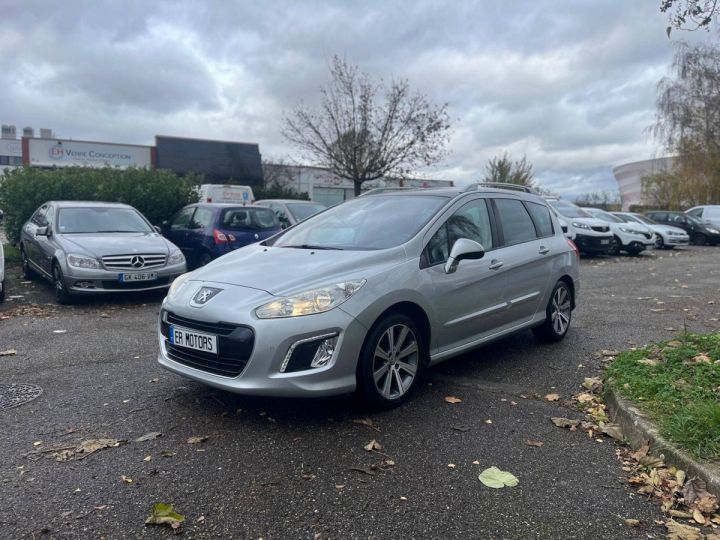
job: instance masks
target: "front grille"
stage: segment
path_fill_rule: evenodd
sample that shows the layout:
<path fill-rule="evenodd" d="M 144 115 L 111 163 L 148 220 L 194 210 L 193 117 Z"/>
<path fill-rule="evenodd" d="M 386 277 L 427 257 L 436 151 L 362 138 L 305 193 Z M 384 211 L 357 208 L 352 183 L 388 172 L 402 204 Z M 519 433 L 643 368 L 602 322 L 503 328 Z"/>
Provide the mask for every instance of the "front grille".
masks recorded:
<path fill-rule="evenodd" d="M 170 359 L 189 367 L 210 373 L 227 377 L 236 377 L 241 374 L 252 354 L 254 343 L 254 332 L 250 327 L 222 322 L 209 322 L 196 320 L 178 316 L 171 312 L 164 311 L 161 317 L 161 332 L 165 339 L 165 346 Z M 193 330 L 218 336 L 218 354 L 212 354 L 181 347 L 171 344 L 168 339 L 170 324 Z"/>
<path fill-rule="evenodd" d="M 139 281 L 123 282 L 111 280 L 104 280 L 101 282 L 104 289 L 111 290 L 135 290 L 169 284 L 169 277 L 163 277 L 153 280 Z"/>
<path fill-rule="evenodd" d="M 592 226 L 592 230 L 598 232 L 608 232 L 609 230 L 609 226 Z"/>
<path fill-rule="evenodd" d="M 141 270 L 160 267 L 164 266 L 166 262 L 166 254 L 158 253 L 149 254 L 141 253 L 136 254 L 110 255 L 102 257 L 102 261 L 105 267 L 109 270 Z"/>

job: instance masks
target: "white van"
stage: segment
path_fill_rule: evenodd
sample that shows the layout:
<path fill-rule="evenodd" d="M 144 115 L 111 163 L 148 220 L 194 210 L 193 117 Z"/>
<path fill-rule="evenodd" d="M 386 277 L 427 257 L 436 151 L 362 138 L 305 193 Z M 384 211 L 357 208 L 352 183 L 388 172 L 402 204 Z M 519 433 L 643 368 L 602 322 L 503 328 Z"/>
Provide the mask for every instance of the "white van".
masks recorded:
<path fill-rule="evenodd" d="M 198 190 L 199 196 L 199 202 L 216 203 L 252 204 L 255 200 L 252 188 L 248 186 L 238 185 L 204 184 L 199 186 Z"/>

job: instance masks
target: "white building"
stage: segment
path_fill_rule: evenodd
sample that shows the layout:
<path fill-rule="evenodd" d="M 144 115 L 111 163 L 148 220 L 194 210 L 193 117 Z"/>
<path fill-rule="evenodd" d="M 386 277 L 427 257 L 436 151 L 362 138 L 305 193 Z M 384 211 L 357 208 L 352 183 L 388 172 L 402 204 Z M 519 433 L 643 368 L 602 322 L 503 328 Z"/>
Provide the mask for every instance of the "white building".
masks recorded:
<path fill-rule="evenodd" d="M 642 178 L 648 175 L 669 170 L 672 168 L 673 158 L 669 157 L 659 158 L 622 164 L 612 169 L 618 185 L 623 211 L 628 211 L 632 205 L 645 205 L 646 203 L 642 197 Z"/>
<path fill-rule="evenodd" d="M 34 129 L 31 127 L 24 127 L 20 138 L 18 135 L 16 125 L 10 125 L 2 124 L 0 134 L 0 176 L 5 169 L 17 167 L 23 165 L 22 154 L 22 137 L 34 138 Z M 51 139 L 53 135 L 51 129 L 41 128 L 39 139 Z"/>
<path fill-rule="evenodd" d="M 305 192 L 314 201 L 330 206 L 354 197 L 354 186 L 351 180 L 339 177 L 327 169 L 318 167 L 277 164 L 264 165 L 264 179 L 267 186 L 276 183 L 284 187 L 289 187 L 300 193 Z M 382 178 L 377 180 L 365 182 L 362 186 L 363 191 L 381 187 L 454 187 L 453 181 L 438 180 Z"/>

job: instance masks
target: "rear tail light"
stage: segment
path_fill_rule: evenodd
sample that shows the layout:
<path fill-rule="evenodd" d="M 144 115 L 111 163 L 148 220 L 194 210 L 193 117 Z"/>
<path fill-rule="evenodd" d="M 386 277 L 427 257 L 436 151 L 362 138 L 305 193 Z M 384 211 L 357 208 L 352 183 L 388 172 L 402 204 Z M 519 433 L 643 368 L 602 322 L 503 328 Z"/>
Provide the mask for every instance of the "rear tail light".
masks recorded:
<path fill-rule="evenodd" d="M 215 244 L 220 244 L 227 243 L 228 239 L 226 235 L 222 232 L 216 229 L 213 230 L 213 235 Z"/>
<path fill-rule="evenodd" d="M 578 249 L 576 245 L 571 239 L 567 238 L 566 239 L 566 240 L 569 246 L 575 253 L 578 259 L 580 258 L 580 254 Z"/>

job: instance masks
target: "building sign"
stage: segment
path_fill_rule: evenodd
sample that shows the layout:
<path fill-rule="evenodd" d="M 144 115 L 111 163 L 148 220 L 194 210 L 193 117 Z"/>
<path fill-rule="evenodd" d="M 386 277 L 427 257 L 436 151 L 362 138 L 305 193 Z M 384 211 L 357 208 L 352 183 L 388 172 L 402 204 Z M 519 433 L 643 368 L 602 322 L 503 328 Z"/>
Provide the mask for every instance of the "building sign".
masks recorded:
<path fill-rule="evenodd" d="M 127 168 L 132 167 L 152 167 L 151 147 L 147 146 L 125 145 L 67 140 L 30 138 L 23 141 L 27 148 L 27 155 L 23 155 L 25 162 L 32 166 L 49 167 L 66 167 L 70 166 Z"/>

